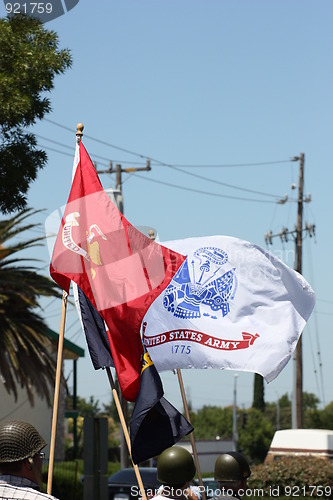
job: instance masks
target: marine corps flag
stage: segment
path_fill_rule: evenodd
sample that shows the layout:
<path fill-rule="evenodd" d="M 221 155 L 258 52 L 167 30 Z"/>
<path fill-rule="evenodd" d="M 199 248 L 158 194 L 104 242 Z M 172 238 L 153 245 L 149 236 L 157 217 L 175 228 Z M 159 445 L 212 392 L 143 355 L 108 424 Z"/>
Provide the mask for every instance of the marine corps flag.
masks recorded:
<path fill-rule="evenodd" d="M 54 248 L 50 269 L 51 277 L 68 293 L 71 280 L 77 284 L 100 314 L 110 330 L 108 338 L 121 390 L 125 399 L 135 402 L 140 384 L 140 359 L 142 352 L 142 344 L 140 336 L 140 327 L 144 314 L 157 296 L 164 290 L 183 261 L 185 257 L 151 240 L 131 225 L 112 202 L 104 191 L 92 162 L 81 141 L 77 147 L 79 151 L 79 159 L 68 200 Z"/>
<path fill-rule="evenodd" d="M 175 444 L 186 435 L 193 431 L 193 427 L 178 410 L 174 407 L 163 397 L 164 391 L 160 377 L 145 347 L 142 359 L 141 382 L 140 389 L 130 422 L 131 451 L 133 462 L 137 464 L 158 455 L 167 448 Z"/>

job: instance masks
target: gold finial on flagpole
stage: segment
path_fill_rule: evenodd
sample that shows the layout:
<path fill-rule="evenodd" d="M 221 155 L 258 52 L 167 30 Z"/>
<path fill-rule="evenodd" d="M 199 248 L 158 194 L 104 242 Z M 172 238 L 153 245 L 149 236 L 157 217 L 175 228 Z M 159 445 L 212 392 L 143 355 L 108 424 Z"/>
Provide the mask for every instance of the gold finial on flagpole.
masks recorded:
<path fill-rule="evenodd" d="M 80 142 L 81 139 L 83 134 L 84 125 L 82 123 L 78 123 L 76 128 L 77 128 L 76 134 L 77 140 L 77 142 Z"/>
<path fill-rule="evenodd" d="M 150 230 L 149 228 L 148 234 L 150 239 L 155 240 L 156 237 L 155 232 L 153 228 L 151 228 Z"/>

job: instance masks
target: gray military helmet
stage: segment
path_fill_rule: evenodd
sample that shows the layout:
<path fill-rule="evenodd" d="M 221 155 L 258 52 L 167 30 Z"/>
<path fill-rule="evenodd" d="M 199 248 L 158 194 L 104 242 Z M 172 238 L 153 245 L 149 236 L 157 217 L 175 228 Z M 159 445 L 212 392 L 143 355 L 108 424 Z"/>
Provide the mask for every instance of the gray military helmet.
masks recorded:
<path fill-rule="evenodd" d="M 10 421 L 1 425 L 0 426 L 0 463 L 17 462 L 33 456 L 44 448 L 47 444 L 34 427 L 29 423 L 22 421 Z"/>
<path fill-rule="evenodd" d="M 251 471 L 248 463 L 245 457 L 241 454 L 237 452 L 229 451 L 231 452 L 222 453 L 216 460 L 215 465 L 214 476 L 215 480 L 223 482 L 241 481 L 250 477 Z"/>
<path fill-rule="evenodd" d="M 194 461 L 190 452 L 184 448 L 179 446 L 172 446 L 174 447 L 168 448 L 161 453 L 157 460 L 157 480 L 166 485 L 182 485 L 192 480 L 196 472 Z"/>

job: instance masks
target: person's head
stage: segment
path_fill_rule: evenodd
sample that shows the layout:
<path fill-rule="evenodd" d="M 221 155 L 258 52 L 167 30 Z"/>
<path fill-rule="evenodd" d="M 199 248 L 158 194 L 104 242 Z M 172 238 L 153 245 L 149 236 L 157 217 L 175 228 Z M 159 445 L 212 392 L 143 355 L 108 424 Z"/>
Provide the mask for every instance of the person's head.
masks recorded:
<path fill-rule="evenodd" d="M 185 448 L 178 446 L 174 446 L 169 448 L 168 448 L 161 453 L 157 460 L 157 479 L 162 483 L 164 487 L 170 488 L 175 492 L 186 489 L 189 483 L 193 478 L 195 476 L 196 470 L 193 458 L 190 452 L 188 452 Z M 166 488 L 163 488 L 164 494 L 166 493 Z"/>
<path fill-rule="evenodd" d="M 42 461 L 41 451 L 47 444 L 34 427 L 28 422 L 13 420 L 0 425 L 0 470 L 2 474 L 18 475 L 29 479 L 40 484 Z"/>
<path fill-rule="evenodd" d="M 231 451 L 220 454 L 215 463 L 214 477 L 219 483 L 220 488 L 229 489 L 236 493 L 241 489 L 245 489 L 247 480 L 250 476 L 251 472 L 249 465 L 245 457 L 241 453 Z"/>

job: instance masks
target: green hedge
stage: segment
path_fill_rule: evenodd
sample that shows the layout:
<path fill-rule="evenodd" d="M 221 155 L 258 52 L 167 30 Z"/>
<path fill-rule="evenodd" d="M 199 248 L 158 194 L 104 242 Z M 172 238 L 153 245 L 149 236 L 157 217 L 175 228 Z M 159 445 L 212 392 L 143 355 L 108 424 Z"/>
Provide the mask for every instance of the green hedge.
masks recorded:
<path fill-rule="evenodd" d="M 55 462 L 54 467 L 52 481 L 52 495 L 62 500 L 83 500 L 83 484 L 82 480 L 84 473 L 84 465 L 83 460 L 77 460 L 75 461 Z M 108 462 L 108 476 L 111 476 L 112 474 L 120 469 L 120 462 Z M 45 462 L 43 469 L 43 474 L 44 488 L 46 492 L 48 477 L 48 466 Z"/>
<path fill-rule="evenodd" d="M 55 462 L 52 477 L 52 495 L 62 500 L 82 500 L 83 496 L 83 484 L 81 479 L 81 475 L 79 471 L 79 463 L 76 461 L 66 462 Z M 48 466 L 46 463 L 43 469 L 43 480 L 45 484 L 47 484 L 48 478 Z"/>
<path fill-rule="evenodd" d="M 333 498 L 333 460 L 329 460 L 311 457 L 282 457 L 268 464 L 254 466 L 248 484 L 249 490 L 263 490 L 266 497 L 276 498 L 280 497 L 297 498 L 308 497 L 319 498 Z"/>

